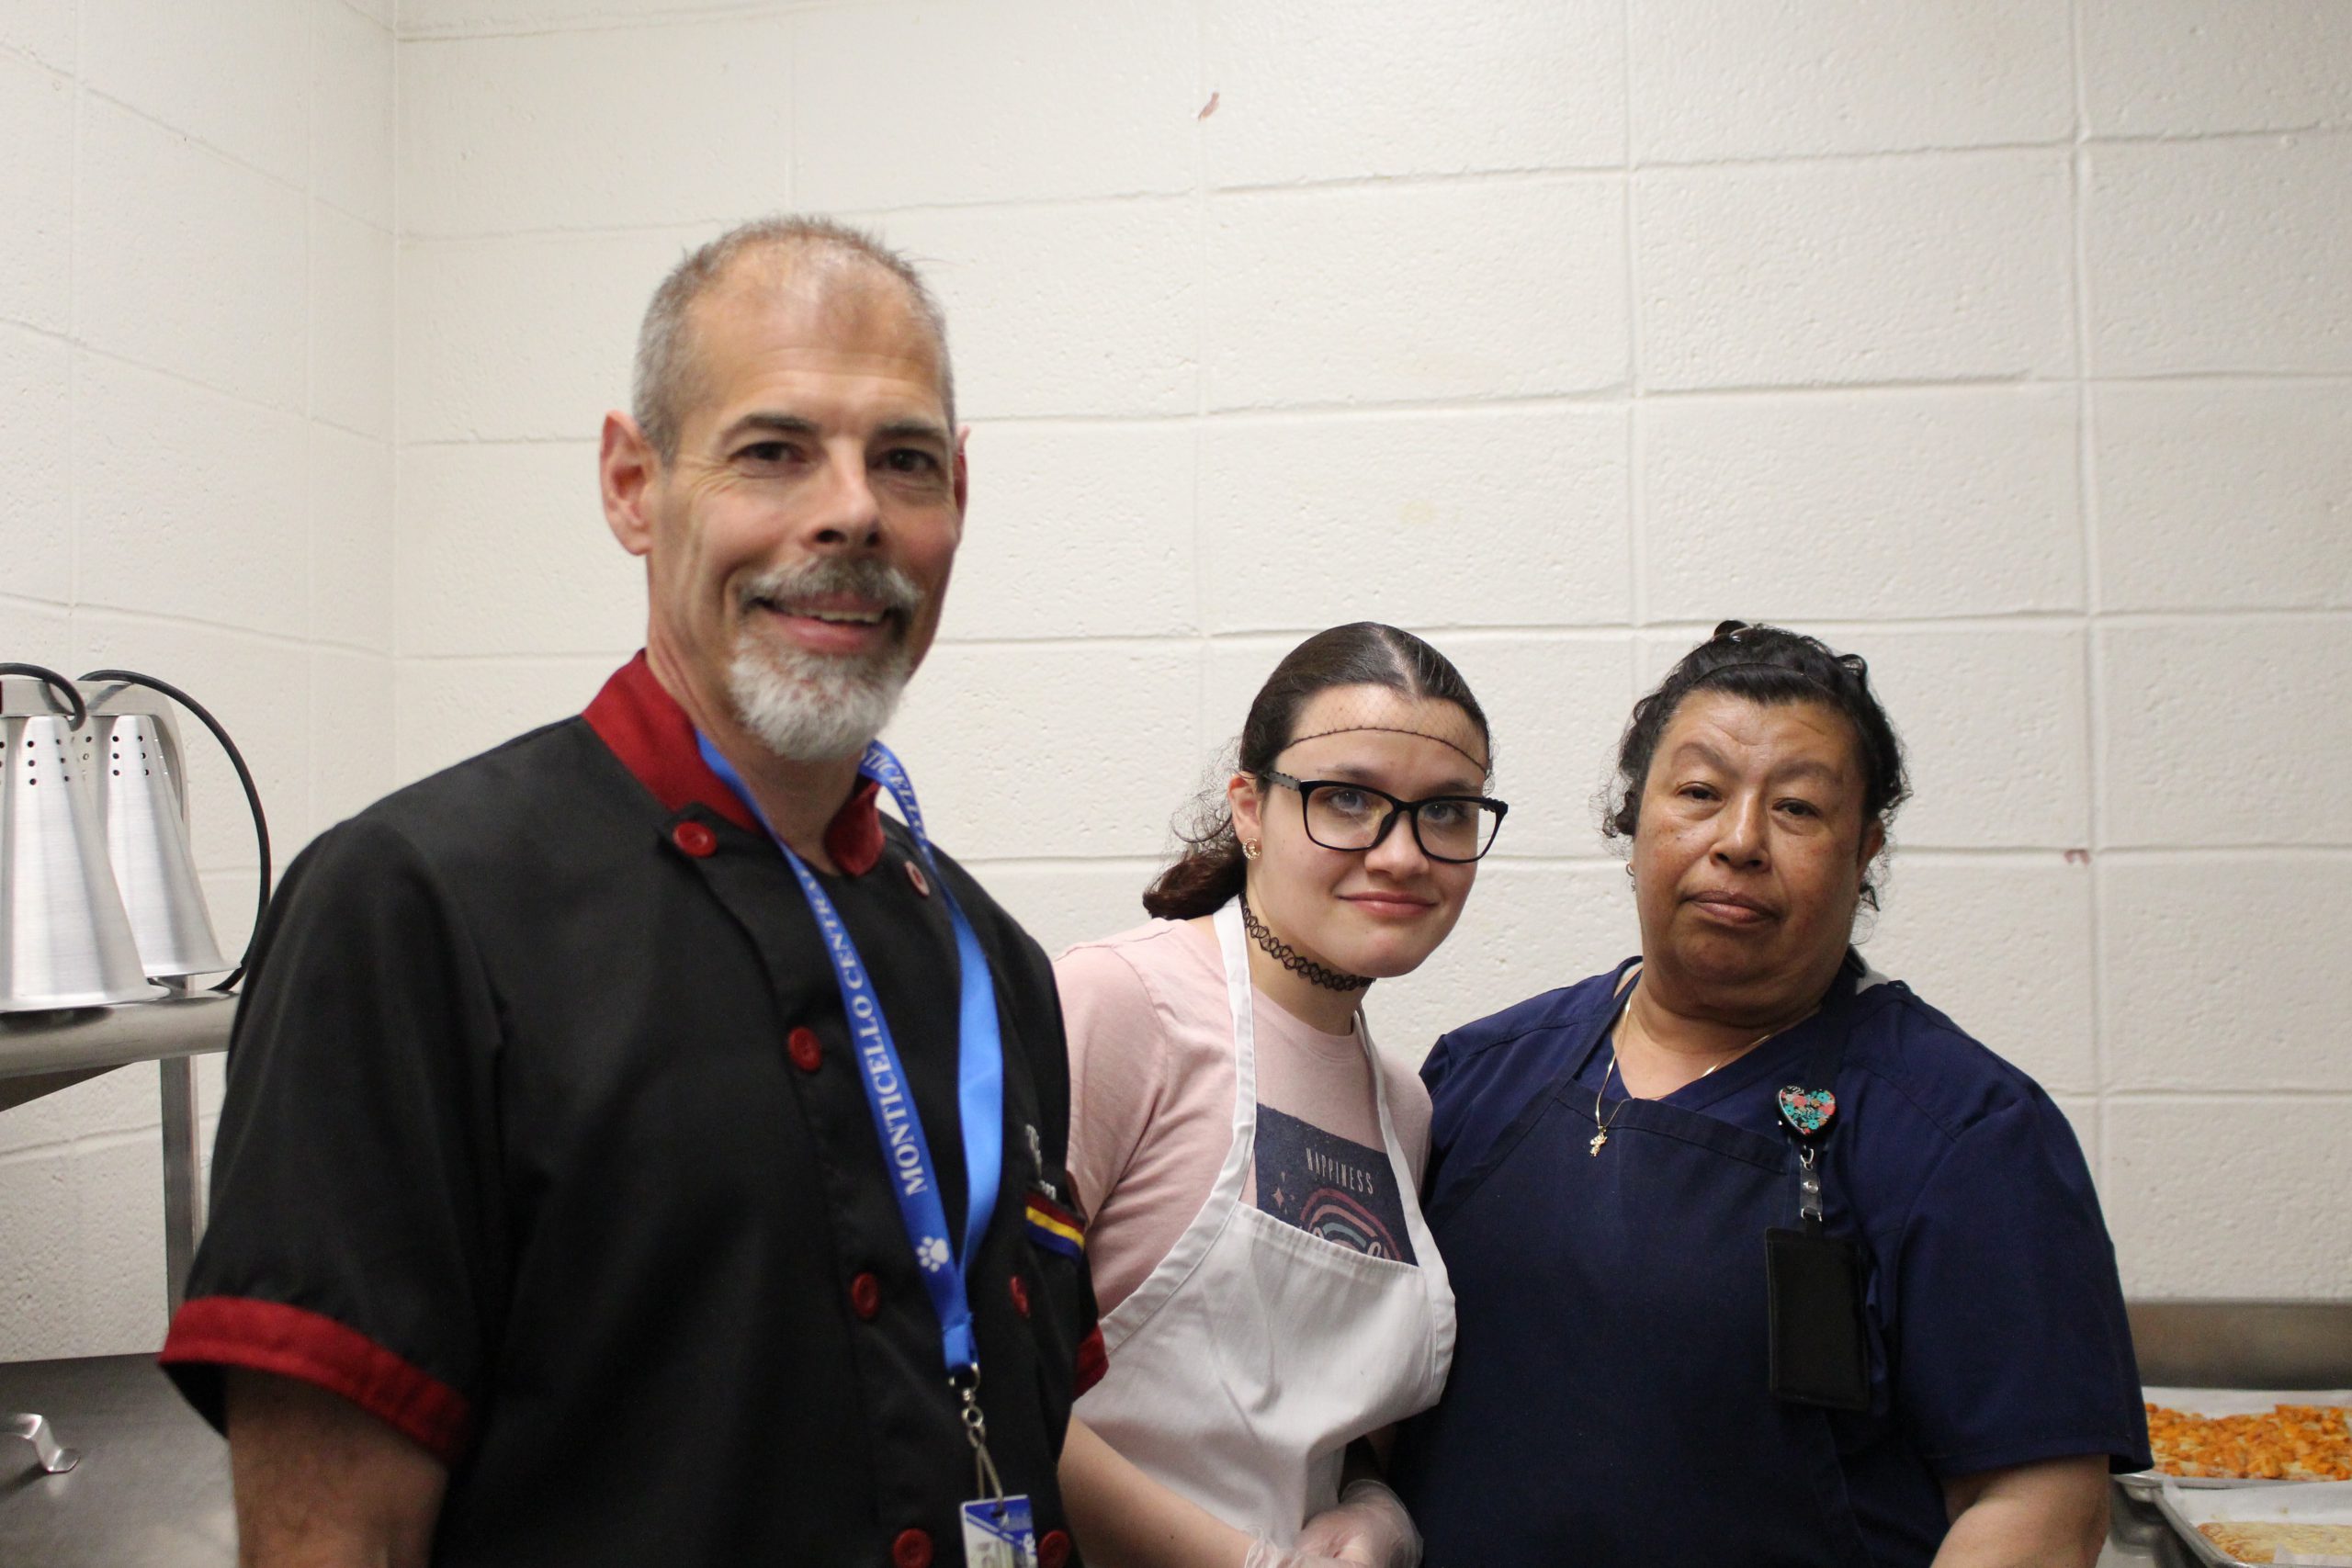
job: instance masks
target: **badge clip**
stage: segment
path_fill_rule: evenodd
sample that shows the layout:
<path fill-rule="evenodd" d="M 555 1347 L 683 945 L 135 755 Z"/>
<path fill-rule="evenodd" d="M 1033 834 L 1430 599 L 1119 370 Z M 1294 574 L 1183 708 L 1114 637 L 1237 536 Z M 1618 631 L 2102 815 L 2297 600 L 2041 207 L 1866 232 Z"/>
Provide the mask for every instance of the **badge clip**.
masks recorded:
<path fill-rule="evenodd" d="M 989 1450 L 984 1414 L 978 1402 L 979 1371 L 974 1364 L 951 1374 L 950 1383 L 961 1399 L 960 1417 L 975 1456 L 977 1496 L 959 1509 L 967 1568 L 1037 1568 L 1036 1544 L 1031 1499 L 1025 1495 L 1007 1495 Z"/>
<path fill-rule="evenodd" d="M 1808 1231 L 1819 1232 L 1824 1224 L 1824 1206 L 1818 1168 L 1819 1151 L 1833 1123 L 1837 1110 L 1836 1095 L 1829 1089 L 1814 1090 L 1789 1085 L 1779 1089 L 1776 1100 L 1783 1122 L 1799 1143 L 1799 1204 L 1801 1222 Z"/>
<path fill-rule="evenodd" d="M 950 1376 L 950 1382 L 961 1397 L 961 1420 L 976 1460 L 976 1490 L 980 1501 L 1001 1501 L 1005 1497 L 1000 1476 L 988 1449 L 985 1416 L 978 1399 L 979 1371 L 976 1364 Z"/>

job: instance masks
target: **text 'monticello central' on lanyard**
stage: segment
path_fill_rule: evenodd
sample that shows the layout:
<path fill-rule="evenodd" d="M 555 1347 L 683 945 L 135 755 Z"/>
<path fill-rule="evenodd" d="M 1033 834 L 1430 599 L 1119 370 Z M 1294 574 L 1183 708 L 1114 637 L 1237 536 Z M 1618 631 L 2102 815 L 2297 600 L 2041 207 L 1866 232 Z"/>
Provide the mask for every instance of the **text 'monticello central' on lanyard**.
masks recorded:
<path fill-rule="evenodd" d="M 977 1415 L 978 1354 L 967 1280 L 992 1216 L 1002 1165 L 1002 1043 L 991 972 L 976 934 L 935 862 L 911 784 L 895 756 L 878 741 L 869 743 L 858 771 L 891 795 L 945 904 L 955 933 L 960 969 L 958 1066 L 959 1107 L 967 1182 L 967 1213 L 960 1252 L 956 1248 L 919 1111 L 884 1010 L 847 929 L 816 875 L 775 830 L 733 766 L 708 739 L 696 734 L 702 759 L 758 818 L 794 872 L 831 960 L 876 1137 L 920 1276 L 940 1321 L 945 1371 L 963 1393 L 967 1427 Z"/>

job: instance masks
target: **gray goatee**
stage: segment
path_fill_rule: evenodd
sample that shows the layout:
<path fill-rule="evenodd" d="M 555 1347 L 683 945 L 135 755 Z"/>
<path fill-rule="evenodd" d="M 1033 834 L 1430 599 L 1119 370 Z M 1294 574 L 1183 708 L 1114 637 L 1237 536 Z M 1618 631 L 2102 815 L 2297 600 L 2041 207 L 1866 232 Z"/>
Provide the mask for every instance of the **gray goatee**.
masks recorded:
<path fill-rule="evenodd" d="M 768 750 L 785 760 L 808 763 L 857 756 L 891 718 L 912 667 L 908 645 L 908 626 L 924 596 L 904 571 L 873 559 L 824 559 L 802 568 L 772 571 L 742 586 L 738 606 L 751 614 L 764 604 L 786 608 L 822 593 L 854 595 L 883 606 L 891 636 L 886 647 L 870 655 L 825 655 L 809 652 L 748 630 L 739 637 L 729 671 L 728 692 L 740 723 Z"/>

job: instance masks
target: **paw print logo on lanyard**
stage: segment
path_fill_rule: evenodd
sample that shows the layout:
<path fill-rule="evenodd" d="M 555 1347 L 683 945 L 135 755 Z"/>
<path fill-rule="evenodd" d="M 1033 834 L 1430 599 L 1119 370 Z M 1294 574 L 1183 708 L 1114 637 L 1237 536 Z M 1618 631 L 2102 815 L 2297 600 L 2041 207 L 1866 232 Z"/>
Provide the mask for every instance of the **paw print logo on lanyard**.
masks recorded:
<path fill-rule="evenodd" d="M 951 1251 L 948 1244 L 943 1237 L 924 1236 L 917 1247 L 917 1259 L 926 1271 L 934 1272 L 947 1266 L 951 1260 Z"/>

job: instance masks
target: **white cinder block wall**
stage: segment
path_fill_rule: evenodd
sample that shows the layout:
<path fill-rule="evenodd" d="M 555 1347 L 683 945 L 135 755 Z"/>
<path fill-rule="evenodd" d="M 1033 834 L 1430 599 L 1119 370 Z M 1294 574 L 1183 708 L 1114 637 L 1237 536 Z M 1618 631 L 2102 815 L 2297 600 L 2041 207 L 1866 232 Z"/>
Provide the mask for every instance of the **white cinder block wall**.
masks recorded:
<path fill-rule="evenodd" d="M 0 5 L 0 656 L 78 671 L 115 664 L 156 673 L 204 701 L 238 740 L 257 777 L 282 858 L 393 783 L 391 525 L 394 207 L 391 0 L 18 0 Z M 0 1359 L 130 1350 L 159 1343 L 164 1314 L 156 1072 L 136 1066 L 0 1114 Z M 185 718 L 198 863 L 224 951 L 243 947 L 254 898 L 254 843 L 234 775 L 199 724 Z M 208 1100 L 218 1097 L 218 1058 L 202 1074 Z"/>
<path fill-rule="evenodd" d="M 1865 654 L 1913 748 L 1917 787 L 1868 952 L 2042 1078 L 2091 1151 L 2134 1295 L 2352 1296 L 2352 1057 L 2330 1037 L 2352 906 L 2352 6 L 2280 0 L 931 0 L 790 5 L 660 0 L 400 0 L 397 352 L 373 360 L 394 408 L 398 492 L 346 476 L 337 499 L 378 509 L 335 538 L 393 553 L 391 774 L 411 778 L 581 704 L 641 635 L 641 588 L 599 519 L 592 475 L 597 419 L 624 397 L 634 317 L 680 249 L 757 211 L 807 208 L 865 220 L 924 262 L 950 308 L 976 495 L 943 639 L 895 728 L 940 831 L 1053 946 L 1128 923 L 1168 829 L 1279 652 L 1321 625 L 1371 615 L 1422 630 L 1457 659 L 1489 705 L 1513 815 L 1457 937 L 1420 976 L 1379 988 L 1372 1014 L 1390 1049 L 1416 1055 L 1438 1029 L 1611 963 L 1634 942 L 1622 869 L 1598 840 L 1593 797 L 1631 698 L 1721 615 L 1784 619 Z M 165 370 L 261 330 L 207 313 L 166 333 Z M 85 306 L 25 335 L 53 358 L 118 325 Z M 35 1346 L 22 1270 L 4 1264 L 0 1348 Z M 0 65 L 76 82 L 96 68 L 6 36 Z M 351 173 L 313 98 L 314 208 Z M 262 402 L 305 384 L 240 362 L 220 391 Z M 1 586 L 6 627 L 89 619 Z M 95 81 L 77 132 L 31 125 L 90 175 Z M 312 298 L 356 287 L 311 238 Z M 63 581 L 76 557 L 40 529 L 33 558 Z M 295 779 L 334 705 L 287 738 Z M 0 413 L 0 441 L 42 416 L 39 399 Z M 16 274 L 0 271 L 0 315 L 25 315 Z M 318 824 L 350 798 L 314 791 Z"/>

